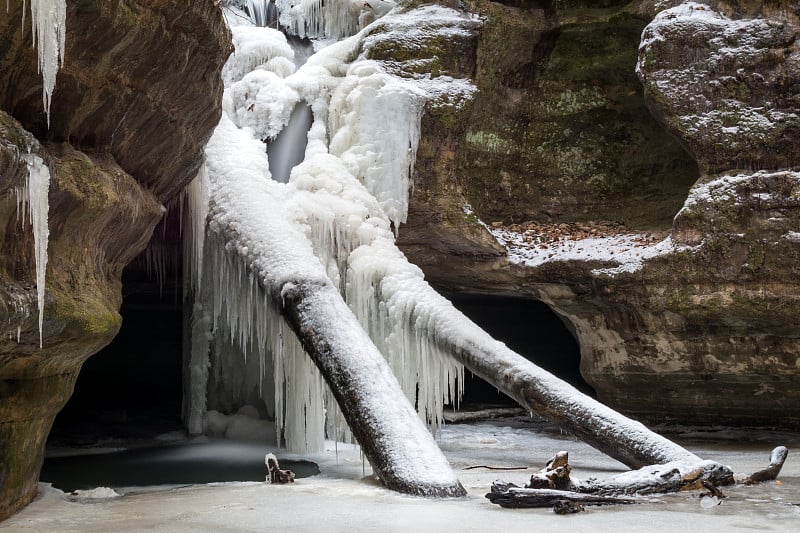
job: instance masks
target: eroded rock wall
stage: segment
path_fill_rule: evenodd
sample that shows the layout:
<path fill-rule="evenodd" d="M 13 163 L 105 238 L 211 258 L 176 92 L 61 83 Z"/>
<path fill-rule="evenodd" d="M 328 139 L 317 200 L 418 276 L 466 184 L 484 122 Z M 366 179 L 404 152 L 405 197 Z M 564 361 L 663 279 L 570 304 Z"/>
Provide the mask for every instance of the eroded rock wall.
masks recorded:
<path fill-rule="evenodd" d="M 425 117 L 409 223 L 400 233 L 405 252 L 422 267 L 431 281 L 443 288 L 533 295 L 549 304 L 574 331 L 581 345 L 583 374 L 603 402 L 646 421 L 800 428 L 800 334 L 796 322 L 800 292 L 797 287 L 800 241 L 798 170 L 798 8 L 790 2 L 712 2 L 708 5 L 645 1 L 488 3 L 475 1 L 466 6 L 485 17 L 474 47 L 475 80 L 481 91 L 469 107 L 454 115 Z M 570 223 L 590 220 L 622 222 L 624 231 L 645 230 L 666 241 L 663 252 L 633 268 L 614 269 L 620 261 L 571 259 L 545 240 L 538 246 L 546 258 L 532 266 L 508 263 L 479 221 L 505 228 L 509 222 L 531 221 L 557 235 Z M 459 208 L 468 202 L 474 210 L 467 215 Z M 448 245 L 430 244 L 439 234 Z"/>
<path fill-rule="evenodd" d="M 68 2 L 65 64 L 59 73 L 53 97 L 49 129 L 42 109 L 41 86 L 28 21 L 23 27 L 21 3 L 13 2 L 0 18 L 0 190 L 0 360 L 0 520 L 27 504 L 35 495 L 47 435 L 54 417 L 70 397 L 81 363 L 111 341 L 120 327 L 121 271 L 146 245 L 167 201 L 195 175 L 202 160 L 202 149 L 219 117 L 222 86 L 219 71 L 230 50 L 230 38 L 218 8 L 211 0 L 189 3 L 165 0 L 77 0 Z M 50 170 L 48 261 L 42 345 L 40 349 L 32 231 L 17 210 L 16 188 L 26 181 L 28 153 L 39 156 Z"/>

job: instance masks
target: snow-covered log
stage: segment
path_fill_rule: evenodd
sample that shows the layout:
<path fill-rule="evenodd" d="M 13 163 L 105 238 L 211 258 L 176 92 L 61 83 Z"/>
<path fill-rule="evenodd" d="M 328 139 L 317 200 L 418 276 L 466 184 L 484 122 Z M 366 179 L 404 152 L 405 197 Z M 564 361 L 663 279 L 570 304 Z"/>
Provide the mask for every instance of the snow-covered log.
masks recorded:
<path fill-rule="evenodd" d="M 424 319 L 431 327 L 430 335 L 438 341 L 440 349 L 449 353 L 469 370 L 515 400 L 523 407 L 542 416 L 561 429 L 632 468 L 678 461 L 700 463 L 701 459 L 677 444 L 653 432 L 642 424 L 626 417 L 582 393 L 570 385 L 542 369 L 496 340 L 473 324 L 469 329 L 464 327 L 465 318 L 448 301 L 447 305 L 435 305 L 420 312 L 432 314 Z"/>
<path fill-rule="evenodd" d="M 378 476 L 388 488 L 410 494 L 441 497 L 465 496 L 466 492 L 454 475 L 444 456 L 439 452 L 435 442 L 406 398 L 388 365 L 331 283 L 289 283 L 282 290 L 285 317 L 328 383 L 351 430 Z"/>
<path fill-rule="evenodd" d="M 746 484 L 755 484 L 775 480 L 780 472 L 788 455 L 788 449 L 784 446 L 778 446 L 772 450 L 770 457 L 770 463 L 767 468 L 756 472 L 748 476 L 743 482 Z"/>
<path fill-rule="evenodd" d="M 679 461 L 634 470 L 603 480 L 592 479 L 580 480 L 570 478 L 571 467 L 568 462 L 568 453 L 563 451 L 556 454 L 541 471 L 531 476 L 530 483 L 524 487 L 496 480 L 485 497 L 493 503 L 509 508 L 550 507 L 561 501 L 590 505 L 601 505 L 631 503 L 637 501 L 623 496 L 675 492 L 684 490 L 707 488 L 713 496 L 724 497 L 716 487 L 720 485 L 729 485 L 735 482 L 730 469 L 712 461 L 691 462 Z M 776 479 L 788 454 L 787 447 L 780 446 L 771 451 L 769 467 L 747 477 L 743 482 L 749 484 Z"/>

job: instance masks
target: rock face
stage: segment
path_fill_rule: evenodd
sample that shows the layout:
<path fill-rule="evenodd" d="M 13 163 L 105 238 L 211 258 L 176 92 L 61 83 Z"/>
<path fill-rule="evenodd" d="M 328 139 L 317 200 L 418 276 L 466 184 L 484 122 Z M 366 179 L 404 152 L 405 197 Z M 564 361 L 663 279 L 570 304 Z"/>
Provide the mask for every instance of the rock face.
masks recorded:
<path fill-rule="evenodd" d="M 163 212 L 162 205 L 197 173 L 204 145 L 219 117 L 221 94 L 220 69 L 230 49 L 229 36 L 219 11 L 211 0 L 190 3 L 161 0 L 138 0 L 133 2 L 76 0 L 68 3 L 66 62 L 58 75 L 49 130 L 42 109 L 41 84 L 29 28 L 21 26 L 21 3 L 12 3 L 0 19 L 0 69 L 4 74 L 0 90 L 0 239 L 0 479 L 0 521 L 34 498 L 46 438 L 54 417 L 68 399 L 83 361 L 112 340 L 120 327 L 121 271 L 144 247 Z M 23 184 L 27 176 L 26 153 L 40 156 L 51 172 L 48 261 L 42 349 L 39 344 L 32 232 L 17 213 L 15 188 Z"/>
<path fill-rule="evenodd" d="M 442 288 L 532 295 L 549 304 L 574 332 L 581 346 L 581 372 L 603 402 L 645 421 L 800 428 L 800 332 L 796 324 L 800 295 L 796 284 L 800 254 L 798 91 L 798 8 L 789 2 L 714 2 L 710 5 L 673 2 L 567 2 L 505 5 L 472 1 L 470 7 L 485 17 L 477 42 L 463 48 L 474 60 L 474 79 L 481 91 L 470 107 L 449 116 L 426 115 L 408 226 L 400 229 L 405 252 L 426 271 L 427 278 Z M 557 234 L 573 222 L 608 221 L 624 223 L 628 233 L 669 236 L 652 258 L 630 265 L 608 255 L 584 261 L 538 234 L 522 235 L 544 259 L 521 265 L 513 243 L 509 245 L 510 265 L 479 219 L 501 230 L 513 222 L 531 221 Z M 474 210 L 467 214 L 460 208 L 469 202 Z"/>

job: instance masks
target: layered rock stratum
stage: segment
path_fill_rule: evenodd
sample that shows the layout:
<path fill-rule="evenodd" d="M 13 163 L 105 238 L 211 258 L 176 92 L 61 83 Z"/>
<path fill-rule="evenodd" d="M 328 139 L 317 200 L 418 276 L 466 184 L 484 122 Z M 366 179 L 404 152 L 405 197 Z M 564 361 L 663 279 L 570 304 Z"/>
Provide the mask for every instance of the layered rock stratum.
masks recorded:
<path fill-rule="evenodd" d="M 408 225 L 401 229 L 400 240 L 407 255 L 424 269 L 429 280 L 443 289 L 523 295 L 546 301 L 574 333 L 581 347 L 581 372 L 601 400 L 623 412 L 653 423 L 716 424 L 799 428 L 800 335 L 796 323 L 800 302 L 797 286 L 800 242 L 798 151 L 798 6 L 790 2 L 560 2 L 505 3 L 473 2 L 468 5 L 485 19 L 479 37 L 463 44 L 458 72 L 470 72 L 480 91 L 470 106 L 452 114 L 426 114 Z M 435 46 L 421 53 L 439 59 Z"/>
<path fill-rule="evenodd" d="M 42 86 L 27 13 L 25 26 L 21 1 L 0 9 L 0 190 L 2 194 L 0 256 L 0 493 L 0 520 L 34 498 L 47 435 L 55 416 L 69 398 L 83 361 L 110 342 L 120 328 L 121 271 L 146 245 L 166 203 L 194 177 L 202 161 L 202 148 L 219 118 L 222 86 L 219 71 L 230 50 L 230 38 L 217 6 L 210 0 L 188 4 L 177 0 L 97 1 L 68 2 L 65 58 L 53 93 L 49 128 L 42 101 Z M 41 350 L 39 334 L 32 230 L 17 208 L 17 188 L 25 184 L 31 154 L 40 157 L 49 170 L 49 245 Z"/>

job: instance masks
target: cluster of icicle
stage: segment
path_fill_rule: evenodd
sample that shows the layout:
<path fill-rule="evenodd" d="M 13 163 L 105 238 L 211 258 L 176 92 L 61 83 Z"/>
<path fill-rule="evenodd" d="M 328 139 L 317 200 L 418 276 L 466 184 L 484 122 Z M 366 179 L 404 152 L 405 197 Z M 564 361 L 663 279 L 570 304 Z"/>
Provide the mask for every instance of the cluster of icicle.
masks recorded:
<path fill-rule="evenodd" d="M 228 16 L 236 49 L 224 71 L 226 86 L 223 117 L 206 149 L 206 169 L 190 188 L 187 226 L 191 229 L 186 264 L 194 265 L 193 351 L 190 357 L 189 430 L 201 429 L 207 389 L 231 386 L 257 389 L 290 449 L 300 451 L 320 449 L 326 436 L 347 441 L 350 436 L 320 375 L 280 315 L 281 288 L 296 282 L 334 283 L 392 368 L 407 396 L 436 432 L 445 404 L 458 401 L 464 368 L 438 349 L 420 308 L 450 305 L 429 288 L 421 272 L 396 248 L 393 231 L 405 220 L 412 167 L 418 142 L 421 115 L 426 100 L 452 86 L 454 100 L 468 98 L 474 88 L 461 80 L 441 79 L 432 92 L 429 79 L 405 79 L 390 75 L 381 64 L 364 58 L 371 27 L 320 50 L 295 72 L 293 53 L 282 32 L 240 24 L 241 16 Z M 288 185 L 271 180 L 263 141 L 271 139 L 286 126 L 294 106 L 307 102 L 314 114 L 304 161 L 293 169 Z M 425 27 L 433 34 L 462 25 L 465 16 L 445 8 L 430 6 L 407 13 L 393 12 L 385 17 L 386 25 Z M 225 336 L 241 353 L 240 361 L 222 360 L 214 348 L 218 336 Z"/>
<path fill-rule="evenodd" d="M 397 4 L 391 0 L 339 0 L 335 1 L 317 0 L 276 0 L 276 6 L 279 13 L 279 24 L 286 29 L 290 34 L 315 39 L 338 39 L 352 35 L 373 21 L 384 15 Z"/>
<path fill-rule="evenodd" d="M 64 58 L 66 27 L 66 0 L 30 0 L 32 34 L 33 46 L 38 50 L 38 67 L 43 79 L 43 104 L 49 126 L 51 97 L 56 84 L 56 77 L 60 64 L 63 64 Z M 25 21 L 25 5 L 23 0 L 23 26 Z"/>
<path fill-rule="evenodd" d="M 17 201 L 17 217 L 25 224 L 25 211 L 33 232 L 37 295 L 39 343 L 42 348 L 42 338 L 46 269 L 48 258 L 47 252 L 49 236 L 48 216 L 49 212 L 49 202 L 48 198 L 50 179 L 49 168 L 39 156 L 29 153 L 24 155 L 27 164 L 28 174 L 25 184 L 14 191 Z M 50 104 L 58 70 L 64 59 L 66 8 L 66 0 L 30 0 L 33 45 L 38 50 L 38 68 L 43 77 L 43 104 L 49 126 L 50 114 Z M 22 24 L 25 24 L 25 6 L 23 2 Z"/>
<path fill-rule="evenodd" d="M 15 189 L 15 194 L 17 201 L 17 217 L 24 224 L 26 219 L 25 215 L 27 210 L 28 215 L 27 219 L 32 229 L 34 240 L 34 253 L 36 277 L 39 335 L 39 344 L 41 349 L 42 341 L 43 316 L 45 297 L 45 281 L 48 256 L 47 252 L 49 236 L 48 216 L 49 212 L 49 201 L 48 197 L 50 178 L 49 168 L 39 156 L 30 153 L 24 155 L 27 164 L 28 174 L 25 184 Z"/>

